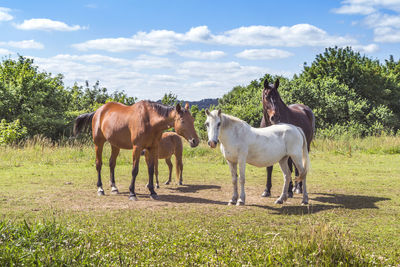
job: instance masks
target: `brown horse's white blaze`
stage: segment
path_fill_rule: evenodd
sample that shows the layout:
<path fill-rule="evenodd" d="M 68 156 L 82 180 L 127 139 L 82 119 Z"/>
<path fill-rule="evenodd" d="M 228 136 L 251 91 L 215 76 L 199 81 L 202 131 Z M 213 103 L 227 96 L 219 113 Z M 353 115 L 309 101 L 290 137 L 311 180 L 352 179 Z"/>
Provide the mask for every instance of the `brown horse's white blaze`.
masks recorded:
<path fill-rule="evenodd" d="M 183 184 L 183 180 L 182 176 L 183 168 L 182 156 L 183 152 L 183 146 L 181 138 L 179 135 L 173 132 L 163 132 L 158 148 L 158 159 L 164 159 L 169 169 L 169 178 L 165 183 L 166 185 L 170 184 L 171 180 L 173 165 L 171 159 L 172 155 L 175 155 L 175 159 L 176 177 L 177 184 L 181 185 Z M 156 187 L 159 188 L 158 169 L 158 160 L 155 166 Z M 144 154 L 148 153 L 145 149 Z"/>
<path fill-rule="evenodd" d="M 150 198 L 157 198 L 153 183 L 154 167 L 158 160 L 158 147 L 163 131 L 173 126 L 177 133 L 182 136 L 190 143 L 191 147 L 196 147 L 199 143 L 199 139 L 194 128 L 194 120 L 190 113 L 188 103 L 183 109 L 178 103 L 175 108 L 148 101 L 141 101 L 131 106 L 127 106 L 120 103 L 112 102 L 106 103 L 95 112 L 79 115 L 74 123 L 74 135 L 78 134 L 80 131 L 91 123 L 92 127 L 92 132 L 96 155 L 96 168 L 98 176 L 97 186 L 99 195 L 104 195 L 101 178 L 102 154 L 104 144 L 107 140 L 111 145 L 112 150 L 109 162 L 110 170 L 110 179 L 112 192 L 119 193 L 115 183 L 114 171 L 116 163 L 116 159 L 119 153 L 120 149 L 132 149 L 133 166 L 132 171 L 132 181 L 130 187 L 130 200 L 137 200 L 135 189 L 135 182 L 139 168 L 140 154 L 143 149 L 147 149 L 146 161 L 148 168 L 149 181 L 147 186 L 150 192 Z"/>
<path fill-rule="evenodd" d="M 264 88 L 262 93 L 263 115 L 260 127 L 264 127 L 281 123 L 289 123 L 301 128 L 306 137 L 308 150 L 310 150 L 310 145 L 315 133 L 315 118 L 313 112 L 308 106 L 301 104 L 294 104 L 287 106 L 280 97 L 278 90 L 279 85 L 279 81 L 277 78 L 274 84 L 269 83 L 267 79 L 264 82 Z M 266 187 L 262 195 L 263 197 L 270 196 L 272 184 L 271 179 L 273 167 L 269 166 L 267 169 L 267 180 Z M 292 181 L 290 181 L 289 188 L 289 197 L 293 197 L 293 192 L 292 190 L 293 186 Z M 295 185 L 296 192 L 301 193 L 301 189 L 302 183 L 296 183 L 296 187 Z M 292 171 L 292 161 L 289 157 L 289 167 Z M 296 170 L 296 176 L 298 173 L 297 168 Z"/>

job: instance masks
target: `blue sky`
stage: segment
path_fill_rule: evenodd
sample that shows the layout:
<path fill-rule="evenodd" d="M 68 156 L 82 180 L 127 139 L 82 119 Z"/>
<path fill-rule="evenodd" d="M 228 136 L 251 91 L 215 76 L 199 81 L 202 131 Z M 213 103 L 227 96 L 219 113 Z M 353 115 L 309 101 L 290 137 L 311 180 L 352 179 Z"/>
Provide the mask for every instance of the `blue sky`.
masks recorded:
<path fill-rule="evenodd" d="M 281 75 L 288 77 L 300 73 L 304 62 L 311 63 L 317 54 L 322 53 L 329 46 L 348 46 L 372 58 L 381 60 L 388 59 L 391 54 L 398 61 L 400 52 L 400 0 L 361 0 L 255 1 L 251 0 L 209 1 L 172 0 L 166 1 L 53 1 L 0 1 L 0 57 L 14 57 L 18 54 L 32 58 L 41 69 L 54 74 L 60 73 L 64 75 L 65 85 L 82 84 L 87 80 L 93 85 L 98 79 L 101 85 L 113 90 L 124 90 L 128 95 L 143 99 L 157 100 L 170 91 L 180 99 L 191 100 L 220 97 L 237 85 L 247 85 L 251 80 L 258 79 L 266 73 Z"/>

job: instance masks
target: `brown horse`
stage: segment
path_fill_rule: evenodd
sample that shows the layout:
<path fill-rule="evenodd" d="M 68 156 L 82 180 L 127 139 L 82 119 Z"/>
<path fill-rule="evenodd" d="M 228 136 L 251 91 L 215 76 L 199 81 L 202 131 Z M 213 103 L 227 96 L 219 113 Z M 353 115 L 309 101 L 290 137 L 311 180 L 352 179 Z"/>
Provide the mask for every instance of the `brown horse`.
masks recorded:
<path fill-rule="evenodd" d="M 183 165 L 182 161 L 183 147 L 182 141 L 179 135 L 173 132 L 163 132 L 158 148 L 158 159 L 165 159 L 166 164 L 168 165 L 169 171 L 169 176 L 168 181 L 165 182 L 166 185 L 170 184 L 171 180 L 173 165 L 171 161 L 172 155 L 175 155 L 176 175 L 177 183 L 181 186 L 183 181 L 182 178 Z M 155 166 L 156 187 L 159 188 L 158 171 L 158 160 Z M 146 154 L 149 152 L 145 149 L 144 154 Z"/>
<path fill-rule="evenodd" d="M 260 127 L 264 127 L 280 123 L 287 123 L 292 124 L 301 128 L 305 134 L 307 142 L 308 152 L 310 149 L 310 145 L 315 133 L 315 118 L 313 112 L 308 106 L 301 104 L 294 104 L 287 106 L 280 97 L 278 90 L 279 85 L 279 81 L 277 78 L 274 84 L 269 84 L 266 78 L 264 82 L 264 87 L 262 95 L 263 111 L 263 116 Z M 270 196 L 272 192 L 270 192 L 272 185 L 271 178 L 273 166 L 267 167 L 267 179 L 266 188 L 262 195 L 264 197 Z M 298 194 L 302 192 L 302 183 L 296 184 L 295 188 Z M 293 184 L 290 180 L 289 189 L 289 197 L 293 197 Z M 288 164 L 291 171 L 292 171 L 292 160 L 289 158 Z M 298 171 L 295 169 L 297 175 Z"/>
<path fill-rule="evenodd" d="M 145 149 L 149 152 L 146 157 L 146 161 L 148 168 L 149 181 L 147 186 L 150 192 L 150 197 L 154 199 L 158 198 L 153 183 L 154 167 L 157 161 L 158 146 L 163 132 L 170 127 L 174 127 L 177 133 L 182 136 L 190 143 L 191 147 L 196 147 L 199 143 L 199 139 L 194 128 L 194 120 L 190 113 L 188 103 L 183 110 L 179 104 L 174 107 L 165 106 L 154 102 L 146 101 L 141 101 L 131 106 L 127 106 L 119 103 L 113 102 L 106 103 L 95 112 L 83 114 L 77 117 L 74 126 L 74 135 L 78 134 L 81 130 L 91 124 L 92 126 L 92 132 L 96 155 L 96 168 L 98 175 L 98 179 L 97 186 L 99 195 L 104 195 L 101 178 L 102 156 L 103 145 L 107 140 L 111 145 L 111 156 L 109 161 L 110 171 L 111 193 L 119 193 L 115 183 L 114 171 L 116 163 L 116 159 L 119 153 L 120 149 L 133 149 L 133 161 L 132 180 L 129 188 L 130 192 L 129 200 L 137 200 L 135 189 L 135 182 L 139 167 L 140 155 L 142 150 Z"/>

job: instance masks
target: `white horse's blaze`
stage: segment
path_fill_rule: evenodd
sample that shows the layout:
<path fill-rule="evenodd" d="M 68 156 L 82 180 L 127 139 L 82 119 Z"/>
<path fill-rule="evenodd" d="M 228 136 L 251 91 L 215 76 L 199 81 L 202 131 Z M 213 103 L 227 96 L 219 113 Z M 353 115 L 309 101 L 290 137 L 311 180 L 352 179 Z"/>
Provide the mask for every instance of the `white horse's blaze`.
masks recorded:
<path fill-rule="evenodd" d="M 236 203 L 241 206 L 245 201 L 245 193 L 244 189 L 245 177 L 245 167 L 246 163 L 259 167 L 263 167 L 270 166 L 278 162 L 284 175 L 284 184 L 282 193 L 276 202 L 280 204 L 287 199 L 287 194 L 289 183 L 291 179 L 291 174 L 287 164 L 288 157 L 291 157 L 299 172 L 299 179 L 303 180 L 303 204 L 308 204 L 308 195 L 306 189 L 305 181 L 309 166 L 309 158 L 306 139 L 302 130 L 295 126 L 288 124 L 280 124 L 274 125 L 264 128 L 253 128 L 245 122 L 235 117 L 220 113 L 220 111 L 215 110 L 211 112 L 206 111 L 207 118 L 206 123 L 209 142 L 215 142 L 219 140 L 221 144 L 221 151 L 228 163 L 231 171 L 233 187 L 233 195 L 230 204 Z M 238 193 L 237 183 L 238 177 L 241 187 L 241 192 L 239 200 Z M 239 177 L 237 174 L 237 165 L 239 165 Z"/>

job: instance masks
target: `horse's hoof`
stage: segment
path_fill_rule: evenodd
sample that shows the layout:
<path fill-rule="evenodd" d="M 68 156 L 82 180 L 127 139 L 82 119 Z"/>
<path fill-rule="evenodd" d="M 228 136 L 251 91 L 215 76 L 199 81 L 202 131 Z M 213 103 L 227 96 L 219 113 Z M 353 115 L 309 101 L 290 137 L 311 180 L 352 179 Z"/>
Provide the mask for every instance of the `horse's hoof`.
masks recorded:
<path fill-rule="evenodd" d="M 160 197 L 156 194 L 150 194 L 150 199 L 154 200 L 158 200 L 159 198 Z"/>
<path fill-rule="evenodd" d="M 134 201 L 138 201 L 138 197 L 137 199 L 136 195 L 130 195 L 129 200 Z"/>
<path fill-rule="evenodd" d="M 275 204 L 283 204 L 283 200 L 279 199 L 278 198 L 275 202 Z"/>
<path fill-rule="evenodd" d="M 164 183 L 166 184 L 164 185 L 169 185 L 171 183 L 168 181 Z"/>
<path fill-rule="evenodd" d="M 161 187 L 157 184 L 156 187 L 158 189 Z"/>
<path fill-rule="evenodd" d="M 111 192 L 111 194 L 119 194 L 119 192 L 117 188 L 116 187 L 112 187 Z"/>
<path fill-rule="evenodd" d="M 245 202 L 240 200 L 235 204 L 238 206 L 244 206 L 245 204 Z"/>
<path fill-rule="evenodd" d="M 228 202 L 228 206 L 236 205 L 236 201 L 229 200 L 231 201 Z"/>
<path fill-rule="evenodd" d="M 289 191 L 288 194 L 288 198 L 293 198 L 293 192 Z"/>
<path fill-rule="evenodd" d="M 271 193 L 267 191 L 264 191 L 261 196 L 262 197 L 270 197 L 271 195 Z"/>
<path fill-rule="evenodd" d="M 99 191 L 97 192 L 98 196 L 104 196 L 105 195 L 104 191 Z"/>
<path fill-rule="evenodd" d="M 183 183 L 181 182 L 179 182 L 179 185 L 183 185 Z"/>
<path fill-rule="evenodd" d="M 302 201 L 301 205 L 308 205 L 309 204 L 308 201 Z"/>

